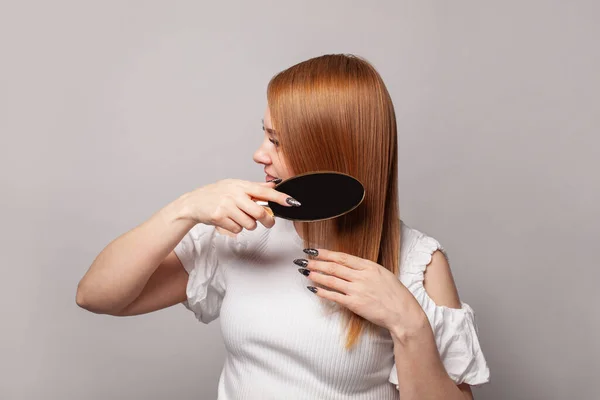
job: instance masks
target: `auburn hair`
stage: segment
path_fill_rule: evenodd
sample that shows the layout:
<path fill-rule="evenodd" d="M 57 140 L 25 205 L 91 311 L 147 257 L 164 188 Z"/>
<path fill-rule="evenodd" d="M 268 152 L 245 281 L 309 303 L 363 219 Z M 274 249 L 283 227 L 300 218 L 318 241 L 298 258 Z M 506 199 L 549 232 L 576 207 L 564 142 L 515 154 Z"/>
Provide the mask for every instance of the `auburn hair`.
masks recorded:
<path fill-rule="evenodd" d="M 400 223 L 397 168 L 397 127 L 393 103 L 381 76 L 369 62 L 359 56 L 344 54 L 328 54 L 301 62 L 275 75 L 268 84 L 267 97 L 273 128 L 277 131 L 281 154 L 285 157 L 288 168 L 296 174 L 318 171 L 335 171 L 350 175 L 358 179 L 365 187 L 365 196 L 362 203 L 350 213 L 332 219 L 301 224 L 305 247 L 319 247 L 347 253 L 376 262 L 398 276 L 400 245 Z M 370 322 L 344 308 L 343 312 L 346 330 L 346 348 L 353 348 L 365 328 L 375 328 Z"/>

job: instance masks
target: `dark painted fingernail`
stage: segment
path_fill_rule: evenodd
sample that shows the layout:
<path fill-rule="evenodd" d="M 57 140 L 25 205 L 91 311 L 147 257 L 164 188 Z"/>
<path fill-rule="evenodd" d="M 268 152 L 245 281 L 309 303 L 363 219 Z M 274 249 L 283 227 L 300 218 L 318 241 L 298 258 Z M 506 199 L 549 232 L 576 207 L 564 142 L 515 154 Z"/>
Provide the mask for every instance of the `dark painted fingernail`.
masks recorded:
<path fill-rule="evenodd" d="M 309 249 L 304 249 L 303 252 L 309 255 L 314 256 L 318 256 L 319 253 L 318 252 L 316 249 L 308 248 Z"/>
<path fill-rule="evenodd" d="M 317 288 L 313 286 L 307 286 L 307 289 L 314 293 L 318 292 L 317 291 Z"/>
<path fill-rule="evenodd" d="M 292 262 L 297 265 L 302 267 L 306 267 L 308 264 L 308 260 L 304 259 L 296 259 Z"/>
<path fill-rule="evenodd" d="M 302 204 L 300 202 L 295 199 L 291 197 L 288 197 L 286 200 L 286 202 L 290 205 L 297 207 L 298 207 Z"/>
<path fill-rule="evenodd" d="M 276 184 L 278 184 L 282 182 L 282 179 L 280 178 L 276 178 L 271 180 L 267 181 L 269 182 L 272 182 Z"/>
<path fill-rule="evenodd" d="M 298 271 L 302 274 L 306 276 L 309 276 L 310 272 L 311 271 L 305 268 L 299 268 Z"/>

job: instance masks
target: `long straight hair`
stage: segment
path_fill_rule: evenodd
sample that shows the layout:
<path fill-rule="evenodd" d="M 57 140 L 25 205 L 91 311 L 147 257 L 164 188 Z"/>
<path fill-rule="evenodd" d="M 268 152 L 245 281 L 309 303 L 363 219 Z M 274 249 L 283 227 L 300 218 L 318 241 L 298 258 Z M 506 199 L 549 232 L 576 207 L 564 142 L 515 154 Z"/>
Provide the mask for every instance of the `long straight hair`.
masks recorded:
<path fill-rule="evenodd" d="M 350 254 L 376 262 L 397 275 L 399 266 L 400 238 L 400 221 L 397 180 L 397 127 L 393 103 L 380 75 L 368 61 L 355 55 L 333 54 L 309 59 L 280 72 L 270 80 L 267 90 L 267 99 L 273 127 L 278 133 L 281 153 L 285 158 L 288 167 L 295 174 L 317 171 L 334 171 L 348 174 L 358 179 L 365 186 L 365 197 L 361 205 L 349 213 L 333 219 L 301 224 L 305 246 L 325 248 Z M 375 328 L 370 322 L 344 308 L 343 312 L 346 330 L 346 349 L 354 346 L 365 328 Z"/>

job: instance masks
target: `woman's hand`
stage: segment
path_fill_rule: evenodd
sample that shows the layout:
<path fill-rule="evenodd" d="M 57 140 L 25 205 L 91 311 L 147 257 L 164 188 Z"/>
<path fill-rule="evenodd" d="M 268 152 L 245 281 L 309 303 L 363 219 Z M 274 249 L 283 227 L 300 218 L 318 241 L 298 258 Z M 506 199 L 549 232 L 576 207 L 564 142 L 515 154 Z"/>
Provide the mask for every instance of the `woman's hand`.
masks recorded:
<path fill-rule="evenodd" d="M 345 253 L 331 251 L 323 249 L 315 249 L 319 254 L 310 260 L 298 259 L 293 262 L 301 266 L 300 272 L 307 276 L 312 281 L 325 287 L 316 288 L 312 286 L 308 288 L 321 297 L 336 302 L 375 324 L 386 328 L 396 335 L 402 336 L 417 332 L 423 328 L 427 322 L 427 318 L 424 312 L 414 297 L 395 275 L 377 263 Z"/>
<path fill-rule="evenodd" d="M 248 230 L 256 229 L 258 221 L 268 228 L 272 227 L 275 222 L 274 218 L 264 207 L 257 204 L 254 200 L 269 200 L 285 206 L 293 206 L 288 202 L 289 196 L 274 189 L 275 182 L 258 183 L 235 179 L 226 179 L 199 188 L 182 196 L 185 211 L 183 212 L 184 218 L 200 223 L 217 226 L 234 233 L 239 233 L 244 228 Z"/>

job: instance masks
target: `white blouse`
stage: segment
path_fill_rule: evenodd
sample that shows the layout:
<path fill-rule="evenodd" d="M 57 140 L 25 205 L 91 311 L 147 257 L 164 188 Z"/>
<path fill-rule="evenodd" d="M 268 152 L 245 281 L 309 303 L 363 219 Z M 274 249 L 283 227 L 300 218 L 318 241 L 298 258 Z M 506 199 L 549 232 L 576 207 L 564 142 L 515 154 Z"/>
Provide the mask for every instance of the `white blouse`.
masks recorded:
<path fill-rule="evenodd" d="M 214 226 L 199 224 L 192 228 L 176 247 L 175 252 L 189 274 L 186 307 L 195 313 L 198 320 L 208 323 L 219 317 L 227 355 L 218 384 L 219 400 L 238 399 L 399 399 L 392 338 L 387 330 L 381 328 L 375 335 L 364 333 L 355 347 L 349 351 L 344 348 L 345 333 L 340 314 L 335 312 L 336 307 L 324 307 L 321 299 L 305 288 L 311 282 L 298 272 L 293 260 L 308 257 L 302 252 L 303 242 L 290 221 L 276 217 L 275 227 L 268 229 L 259 224 L 255 231 L 244 230 L 234 238 L 218 232 Z M 429 318 L 443 364 L 454 382 L 478 385 L 489 381 L 489 369 L 479 343 L 474 313 L 468 304 L 462 302 L 462 308 L 456 309 L 436 305 L 426 292 L 423 285 L 423 274 L 435 250 L 445 251 L 438 241 L 402 223 L 402 241 L 399 279 L 415 297 Z"/>

